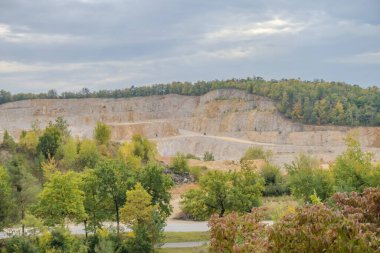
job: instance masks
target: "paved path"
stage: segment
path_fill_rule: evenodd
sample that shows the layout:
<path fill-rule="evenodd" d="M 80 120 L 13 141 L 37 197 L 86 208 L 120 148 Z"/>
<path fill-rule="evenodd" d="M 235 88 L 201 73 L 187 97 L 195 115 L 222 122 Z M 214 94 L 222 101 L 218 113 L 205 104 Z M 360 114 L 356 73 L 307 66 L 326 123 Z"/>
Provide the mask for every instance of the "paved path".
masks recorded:
<path fill-rule="evenodd" d="M 160 248 L 184 248 L 195 247 L 199 247 L 209 243 L 208 241 L 199 241 L 195 242 L 185 242 L 167 243 L 163 244 Z"/>
<path fill-rule="evenodd" d="M 209 230 L 207 222 L 188 221 L 176 220 L 168 220 L 167 225 L 164 230 L 166 232 L 203 232 Z M 84 228 L 83 224 L 72 224 L 68 226 L 71 233 L 80 235 L 81 234 L 85 234 Z M 6 232 L 0 232 L 0 239 L 9 237 L 7 233 L 17 234 L 21 234 L 21 228 L 11 228 L 4 231 Z M 117 223 L 111 222 L 107 222 L 103 225 L 108 228 L 112 227 L 115 228 Z M 274 221 L 263 221 L 264 224 L 272 225 Z M 130 229 L 125 226 L 121 226 L 124 231 L 130 231 Z"/>
<path fill-rule="evenodd" d="M 167 225 L 164 230 L 166 232 L 199 232 L 208 231 L 208 229 L 207 222 L 186 221 L 176 220 L 168 220 Z M 83 224 L 72 224 L 70 225 L 69 226 L 69 230 L 74 234 L 85 234 L 84 228 Z M 0 239 L 9 237 L 7 233 L 13 232 L 11 233 L 14 234 L 21 234 L 21 232 L 20 228 L 9 228 L 11 229 L 6 229 L 5 232 L 0 232 Z M 112 227 L 116 229 L 116 223 L 112 222 L 107 222 L 103 225 L 108 228 Z M 121 226 L 124 231 L 130 231 L 130 229 L 125 226 Z"/>

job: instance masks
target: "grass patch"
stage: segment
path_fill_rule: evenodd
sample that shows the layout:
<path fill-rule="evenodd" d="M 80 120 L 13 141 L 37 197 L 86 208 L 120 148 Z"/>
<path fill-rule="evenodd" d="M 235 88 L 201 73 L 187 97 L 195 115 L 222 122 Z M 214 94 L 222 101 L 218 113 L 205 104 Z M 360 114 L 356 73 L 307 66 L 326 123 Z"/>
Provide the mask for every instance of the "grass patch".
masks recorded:
<path fill-rule="evenodd" d="M 265 219 L 267 220 L 271 220 L 276 221 L 284 215 L 284 214 L 295 211 L 295 209 L 301 205 L 302 204 L 291 196 L 280 196 L 278 197 L 263 197 L 262 203 L 262 207 L 268 208 L 265 212 Z"/>
<path fill-rule="evenodd" d="M 179 253 L 177 252 L 186 253 L 207 253 L 208 251 L 208 250 L 207 246 L 202 246 L 200 247 L 181 248 L 165 248 L 157 249 L 156 252 L 161 253 Z"/>
<path fill-rule="evenodd" d="M 187 242 L 204 241 L 208 241 L 210 238 L 209 232 L 207 231 L 205 232 L 165 232 L 165 237 L 163 242 L 165 243 L 180 242 Z"/>

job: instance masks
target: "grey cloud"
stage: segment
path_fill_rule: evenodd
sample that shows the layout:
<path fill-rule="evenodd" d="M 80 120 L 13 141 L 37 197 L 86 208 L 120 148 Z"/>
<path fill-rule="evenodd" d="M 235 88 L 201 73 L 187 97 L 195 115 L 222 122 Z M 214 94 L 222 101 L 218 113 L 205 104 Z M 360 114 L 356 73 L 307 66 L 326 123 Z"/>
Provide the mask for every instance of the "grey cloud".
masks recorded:
<path fill-rule="evenodd" d="M 380 52 L 380 3 L 376 0 L 343 0 L 331 1 L 239 0 L 235 1 L 219 0 L 203 1 L 143 0 L 1 0 L 0 5 L 0 87 L 13 91 L 43 91 L 53 87 L 60 91 L 88 87 L 92 89 L 117 88 L 177 80 L 186 81 L 206 80 L 259 75 L 269 79 L 299 77 L 306 79 L 322 78 L 366 85 L 380 84 L 377 52 Z"/>

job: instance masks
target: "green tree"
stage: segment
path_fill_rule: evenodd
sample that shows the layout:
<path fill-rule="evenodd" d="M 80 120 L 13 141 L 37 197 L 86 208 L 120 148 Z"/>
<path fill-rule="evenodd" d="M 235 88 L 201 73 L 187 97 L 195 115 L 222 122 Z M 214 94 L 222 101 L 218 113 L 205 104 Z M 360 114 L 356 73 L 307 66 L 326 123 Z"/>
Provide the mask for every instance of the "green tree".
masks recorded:
<path fill-rule="evenodd" d="M 28 131 L 24 133 L 26 134 L 20 137 L 20 141 L 19 143 L 21 147 L 30 152 L 30 153 L 35 155 L 37 151 L 38 139 L 37 133 L 34 131 Z"/>
<path fill-rule="evenodd" d="M 17 145 L 14 140 L 12 136 L 11 136 L 7 130 L 5 130 L 3 136 L 3 140 L 1 145 L 2 147 L 7 149 L 14 153 L 15 150 Z"/>
<path fill-rule="evenodd" d="M 42 153 L 45 158 L 47 159 L 50 157 L 54 157 L 62 141 L 62 138 L 60 130 L 56 127 L 52 125 L 50 125 L 44 130 L 43 134 L 39 138 L 38 147 L 37 145 L 37 150 Z"/>
<path fill-rule="evenodd" d="M 339 156 L 337 158 L 333 166 L 333 171 L 335 179 L 336 191 L 340 192 L 345 191 L 349 192 L 352 191 L 357 191 L 361 192 L 365 187 L 369 185 L 368 178 L 371 173 L 372 163 L 373 154 L 369 153 L 364 153 L 361 149 L 359 141 L 352 136 L 348 136 L 346 139 L 347 148 L 345 152 Z"/>
<path fill-rule="evenodd" d="M 57 153 L 58 153 L 61 158 L 60 163 L 64 168 L 69 169 L 74 169 L 77 165 L 78 160 L 86 165 L 87 165 L 87 163 L 91 164 L 92 163 L 87 161 L 94 159 L 95 160 L 93 157 L 90 157 L 91 153 L 89 151 L 87 155 L 88 147 L 86 152 L 82 152 L 82 157 L 80 161 L 79 158 L 78 149 L 78 145 L 77 141 L 72 138 L 68 138 L 65 143 L 61 145 Z"/>
<path fill-rule="evenodd" d="M 143 163 L 147 163 L 150 161 L 154 161 L 154 158 L 157 152 L 155 144 L 147 139 L 142 137 L 141 135 L 136 135 L 136 134 L 132 136 L 132 141 L 134 148 L 133 152 L 135 156 L 140 157 Z"/>
<path fill-rule="evenodd" d="M 71 171 L 64 174 L 60 172 L 56 172 L 50 176 L 48 181 L 44 185 L 43 189 L 38 198 L 38 202 L 33 211 L 36 216 L 43 219 L 47 225 L 52 225 L 59 224 L 63 226 L 65 224 L 65 220 L 77 221 L 82 221 L 86 215 L 83 203 L 84 199 L 84 193 L 81 189 L 81 177 L 76 173 Z"/>
<path fill-rule="evenodd" d="M 60 116 L 56 118 L 54 125 L 60 132 L 63 139 L 65 139 L 69 138 L 71 134 L 69 130 L 69 125 L 65 119 L 62 117 Z"/>
<path fill-rule="evenodd" d="M 238 172 L 232 173 L 232 187 L 230 186 L 228 199 L 229 197 L 230 207 L 228 212 L 234 211 L 243 212 L 250 212 L 253 207 L 257 207 L 261 204 L 261 200 L 262 192 L 264 189 L 264 180 L 257 171 L 250 169 L 246 169 L 242 168 L 242 170 Z"/>
<path fill-rule="evenodd" d="M 170 190 L 174 184 L 170 176 L 164 173 L 164 168 L 156 164 L 149 164 L 139 172 L 138 178 L 144 188 L 152 197 L 152 203 L 158 205 L 163 216 L 169 216 L 172 210 L 170 203 L 171 195 Z"/>
<path fill-rule="evenodd" d="M 254 207 L 259 205 L 264 182 L 258 173 L 252 170 L 245 169 L 239 172 L 232 172 L 210 171 L 201 178 L 199 183 L 201 188 L 197 189 L 193 189 L 184 194 L 181 201 L 183 212 L 190 214 L 194 219 L 201 220 L 212 215 L 210 214 L 217 213 L 221 218 L 226 213 L 234 211 L 243 212 L 248 212 Z"/>
<path fill-rule="evenodd" d="M 87 231 L 91 232 L 96 233 L 98 228 L 101 228 L 101 222 L 105 221 L 108 217 L 108 209 L 112 202 L 104 196 L 101 191 L 102 187 L 99 187 L 101 183 L 99 179 L 96 175 L 94 170 L 87 169 L 83 174 L 82 178 L 83 182 L 82 185 L 82 189 L 84 193 L 84 206 L 87 216 L 87 217 L 84 221 L 86 233 L 87 236 Z"/>
<path fill-rule="evenodd" d="M 13 209 L 13 205 L 14 203 L 12 197 L 12 191 L 9 176 L 6 170 L 1 166 L 0 167 L 0 231 L 10 223 Z"/>
<path fill-rule="evenodd" d="M 82 169 L 86 167 L 90 168 L 94 168 L 100 158 L 100 154 L 97 146 L 95 142 L 94 141 L 85 139 L 80 144 L 80 146 L 78 156 L 78 163 L 80 168 Z"/>
<path fill-rule="evenodd" d="M 293 196 L 306 202 L 310 201 L 310 196 L 314 194 L 314 190 L 319 198 L 320 197 L 323 201 L 330 197 L 334 192 L 334 180 L 331 171 L 322 169 L 319 166 L 319 162 L 315 159 L 311 157 L 304 154 L 300 154 L 292 164 L 286 164 L 285 166 L 288 172 L 289 178 L 289 185 Z"/>
<path fill-rule="evenodd" d="M 99 189 L 101 193 L 106 200 L 111 202 L 113 206 L 113 212 L 117 225 L 117 232 L 119 235 L 120 229 L 120 209 L 124 204 L 126 200 L 126 192 L 134 185 L 135 179 L 124 163 L 118 160 L 108 160 L 101 160 L 95 167 L 94 172 L 99 181 Z"/>
<path fill-rule="evenodd" d="M 129 225 L 133 230 L 137 238 L 146 238 L 143 240 L 150 243 L 151 249 L 163 238 L 164 218 L 160 214 L 158 205 L 152 203 L 153 199 L 151 195 L 144 189 L 140 183 L 137 183 L 133 189 L 126 192 L 126 202 L 123 208 L 120 210 L 121 214 L 121 219 L 124 223 Z M 136 238 L 133 241 L 136 247 Z M 146 252 L 150 252 L 150 250 Z"/>
<path fill-rule="evenodd" d="M 97 142 L 101 145 L 106 145 L 109 143 L 111 136 L 111 131 L 110 127 L 106 125 L 107 124 L 101 122 L 97 122 L 97 124 L 94 130 L 94 137 Z"/>
<path fill-rule="evenodd" d="M 32 174 L 28 172 L 26 168 L 23 159 L 18 156 L 12 158 L 12 160 L 8 163 L 7 167 L 10 177 L 13 190 L 14 201 L 17 207 L 17 208 L 13 214 L 13 221 L 18 222 L 24 219 L 27 210 L 29 206 L 35 202 L 40 189 L 38 181 Z M 22 224 L 22 234 L 25 235 L 25 228 Z"/>
<path fill-rule="evenodd" d="M 150 221 L 153 210 L 157 210 L 158 206 L 153 204 L 152 203 L 152 196 L 144 189 L 140 183 L 137 183 L 132 190 L 128 190 L 126 193 L 126 201 L 125 205 L 121 208 L 120 212 L 121 216 L 121 220 L 126 224 L 131 226 L 140 225 L 147 223 Z"/>

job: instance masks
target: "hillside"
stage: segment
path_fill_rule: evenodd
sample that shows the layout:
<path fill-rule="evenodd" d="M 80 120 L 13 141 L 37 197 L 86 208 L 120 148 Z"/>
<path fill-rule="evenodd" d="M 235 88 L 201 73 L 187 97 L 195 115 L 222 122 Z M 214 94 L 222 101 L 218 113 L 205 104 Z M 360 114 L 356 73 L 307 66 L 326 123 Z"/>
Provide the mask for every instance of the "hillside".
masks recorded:
<path fill-rule="evenodd" d="M 159 153 L 164 156 L 170 156 L 177 152 L 192 153 L 201 157 L 205 151 L 212 151 L 216 159 L 224 159 L 238 160 L 248 146 L 260 146 L 273 151 L 275 162 L 279 164 L 292 161 L 297 153 L 306 152 L 317 156 L 325 162 L 331 161 L 345 149 L 343 138 L 350 132 L 357 132 L 364 149 L 375 153 L 375 159 L 380 161 L 380 127 L 361 127 L 317 126 L 295 123 L 285 118 L 277 110 L 274 102 L 267 98 L 247 93 L 237 89 L 218 89 L 201 96 L 161 95 L 146 97 L 111 99 L 90 98 L 86 99 L 41 99 L 18 101 L 0 105 L 0 131 L 7 129 L 16 139 L 23 129 L 29 129 L 33 121 L 40 120 L 42 127 L 59 116 L 63 116 L 69 124 L 72 134 L 82 138 L 92 136 L 92 131 L 97 121 L 102 121 L 110 125 L 113 131 L 113 140 L 120 141 L 128 139 L 135 133 L 139 133 L 157 142 Z"/>
<path fill-rule="evenodd" d="M 174 82 L 167 84 L 160 84 L 112 90 L 101 90 L 92 92 L 88 89 L 84 88 L 79 92 L 64 92 L 59 94 L 54 90 L 50 90 L 46 93 L 35 94 L 31 93 L 23 93 L 13 94 L 0 89 L 0 104 L 30 99 L 42 99 L 57 98 L 61 99 L 82 98 L 121 98 L 144 97 L 156 95 L 164 95 L 173 94 L 191 96 L 200 96 L 214 90 L 223 89 L 237 89 L 246 91 L 247 93 L 262 96 L 273 100 L 279 112 L 287 118 L 299 123 L 319 125 L 372 126 L 380 126 L 380 89 L 376 86 L 365 88 L 340 82 L 327 82 L 323 80 L 305 81 L 297 79 L 265 80 L 259 76 L 254 78 L 205 81 L 200 81 L 195 83 L 185 82 Z"/>

